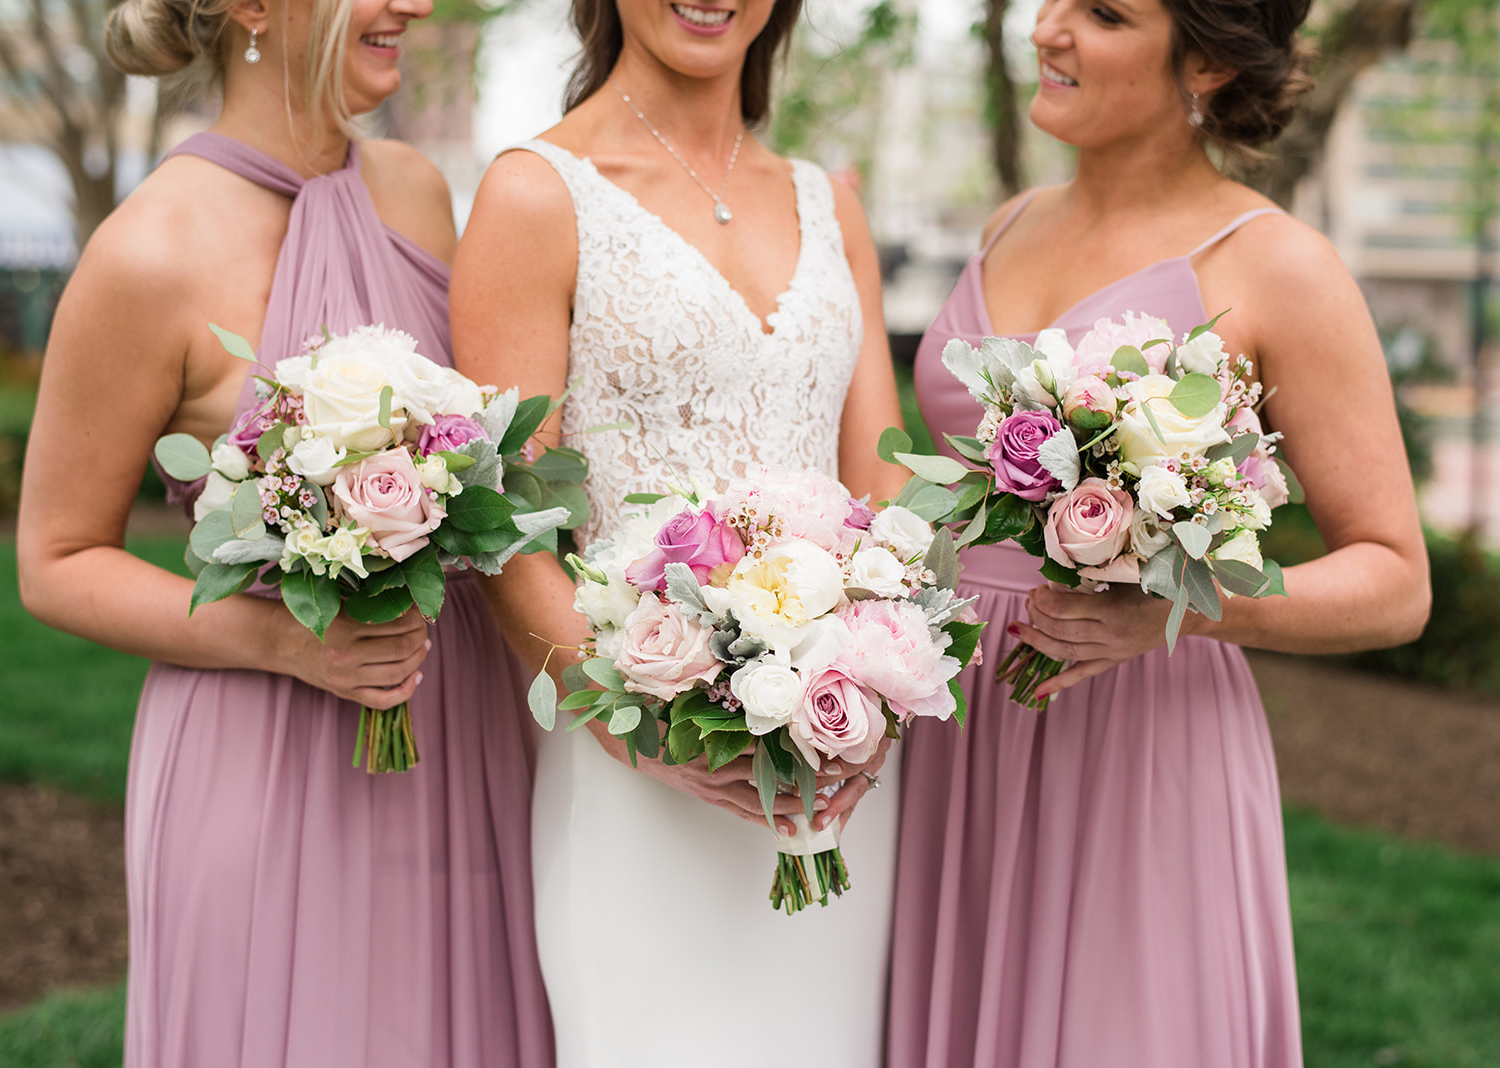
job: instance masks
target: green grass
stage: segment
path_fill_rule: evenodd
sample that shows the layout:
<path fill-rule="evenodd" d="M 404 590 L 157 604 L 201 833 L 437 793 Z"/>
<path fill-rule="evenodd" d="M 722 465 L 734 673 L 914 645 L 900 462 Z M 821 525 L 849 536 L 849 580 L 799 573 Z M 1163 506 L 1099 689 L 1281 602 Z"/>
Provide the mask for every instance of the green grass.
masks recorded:
<path fill-rule="evenodd" d="M 5 697 L 4 711 L 0 713 L 0 780 L 43 783 L 98 800 L 123 804 L 128 754 L 134 711 L 148 663 L 53 630 L 32 619 L 18 603 L 14 542 L 0 543 L 0 634 L 5 635 L 0 673 Z M 131 539 L 129 550 L 159 565 L 182 572 L 183 540 L 175 538 Z"/>
<path fill-rule="evenodd" d="M 0 384 L 0 435 L 9 434 L 24 437 L 31 424 L 33 411 L 36 401 L 37 391 L 35 385 L 16 385 Z"/>
<path fill-rule="evenodd" d="M 109 989 L 96 991 L 67 991 L 55 993 L 17 1013 L 0 1017 L 0 1062 L 8 1068 L 119 1068 L 123 1058 L 123 1020 L 125 1008 L 125 990 L 122 984 Z"/>

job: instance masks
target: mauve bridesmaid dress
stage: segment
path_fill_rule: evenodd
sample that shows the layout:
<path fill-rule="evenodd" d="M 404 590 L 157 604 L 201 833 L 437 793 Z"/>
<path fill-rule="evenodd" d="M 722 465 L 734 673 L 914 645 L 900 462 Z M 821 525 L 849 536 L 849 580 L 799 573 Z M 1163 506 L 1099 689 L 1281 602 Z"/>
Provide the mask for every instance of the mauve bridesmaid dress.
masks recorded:
<path fill-rule="evenodd" d="M 961 593 L 979 598 L 985 664 L 963 676 L 970 714 L 964 730 L 918 724 L 907 734 L 888 1040 L 889 1068 L 1296 1068 L 1302 1061 L 1278 785 L 1271 743 L 1257 689 L 1238 646 L 1186 637 L 1170 659 L 1162 647 L 1059 694 L 1044 713 L 1019 707 L 994 680 L 995 669 L 1012 645 L 1004 625 L 1025 617 L 1024 594 L 1042 581 L 1037 560 L 1011 544 L 964 552 Z M 972 435 L 981 408 L 941 364 L 941 350 L 955 336 L 975 344 L 990 331 L 980 274 L 987 247 L 972 259 L 918 350 L 915 375 L 922 412 L 934 434 Z M 1162 261 L 1084 298 L 1056 323 L 1075 342 L 1100 318 L 1118 318 L 1127 310 L 1164 317 L 1178 335 L 1207 319 L 1190 259 L 1262 211 L 1240 218 L 1186 256 Z M 1025 201 L 991 238 L 990 246 L 1025 207 Z"/>
<path fill-rule="evenodd" d="M 154 664 L 141 697 L 131 751 L 126 837 L 130 946 L 125 1064 L 130 1068 L 433 1068 L 547 1068 L 553 1041 L 534 942 L 529 836 L 533 739 L 520 694 L 526 678 L 504 647 L 475 582 L 461 575 L 452 582 L 411 707 L 422 761 L 406 774 L 374 775 L 350 767 L 359 708 L 288 676 L 261 672 L 191 670 Z M 230 138 L 203 133 L 175 150 L 207 159 L 293 200 L 259 349 L 267 365 L 294 352 L 323 325 L 336 333 L 372 321 L 411 332 L 428 358 L 450 364 L 446 265 L 380 223 L 360 174 L 357 144 L 340 171 L 305 181 L 280 162 Z"/>

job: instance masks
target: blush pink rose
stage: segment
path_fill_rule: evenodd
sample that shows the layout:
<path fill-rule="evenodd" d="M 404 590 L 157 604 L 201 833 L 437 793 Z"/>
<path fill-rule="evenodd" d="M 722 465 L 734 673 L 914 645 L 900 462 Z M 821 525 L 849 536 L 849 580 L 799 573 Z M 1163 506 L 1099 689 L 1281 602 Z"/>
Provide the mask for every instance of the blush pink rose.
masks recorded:
<path fill-rule="evenodd" d="M 1264 500 L 1268 508 L 1276 508 L 1290 500 L 1289 488 L 1284 472 L 1274 458 L 1265 449 L 1256 449 L 1239 466 L 1238 473 L 1251 484 Z"/>
<path fill-rule="evenodd" d="M 1132 553 L 1124 553 L 1103 566 L 1085 566 L 1078 569 L 1080 577 L 1089 581 L 1109 583 L 1140 583 L 1140 558 Z"/>
<path fill-rule="evenodd" d="M 1102 478 L 1088 478 L 1050 506 L 1044 530 L 1044 540 L 1048 556 L 1061 565 L 1072 568 L 1083 566 L 1096 567 L 1110 563 L 1122 551 L 1128 540 L 1134 507 L 1128 492 L 1111 489 Z"/>
<path fill-rule="evenodd" d="M 708 583 L 716 568 L 727 574 L 744 555 L 744 544 L 736 530 L 725 522 L 715 504 L 710 504 L 699 514 L 687 508 L 667 522 L 655 536 L 656 549 L 630 566 L 626 573 L 627 580 L 641 590 L 656 592 L 666 588 L 665 568 L 668 563 L 683 563 L 689 567 L 700 584 Z"/>
<path fill-rule="evenodd" d="M 477 421 L 467 416 L 448 414 L 435 415 L 434 422 L 422 428 L 418 441 L 418 452 L 424 456 L 440 451 L 452 451 L 469 442 L 489 440 L 485 431 Z"/>
<path fill-rule="evenodd" d="M 374 543 L 396 561 L 404 561 L 429 543 L 428 534 L 439 526 L 447 513 L 424 489 L 410 454 L 404 449 L 391 449 L 357 463 L 341 468 L 332 486 L 337 511 L 368 531 Z"/>
<path fill-rule="evenodd" d="M 647 593 L 625 620 L 622 629 L 622 644 L 614 662 L 625 678 L 624 687 L 627 691 L 649 694 L 667 701 L 699 684 L 711 682 L 724 667 L 708 647 L 712 631 L 685 617 L 676 605 Z"/>
<path fill-rule="evenodd" d="M 1017 412 L 1004 419 L 997 428 L 996 437 L 987 454 L 991 462 L 999 488 L 1028 501 L 1040 501 L 1059 486 L 1058 480 L 1048 472 L 1039 459 L 1038 450 L 1047 439 L 1062 429 L 1059 421 L 1046 412 L 1033 410 Z"/>
<path fill-rule="evenodd" d="M 851 673 L 837 662 L 825 668 L 808 674 L 802 704 L 793 710 L 790 732 L 794 742 L 811 765 L 819 767 L 821 757 L 836 758 L 862 764 L 873 756 L 884 732 L 885 722 L 879 700 L 853 678 Z"/>

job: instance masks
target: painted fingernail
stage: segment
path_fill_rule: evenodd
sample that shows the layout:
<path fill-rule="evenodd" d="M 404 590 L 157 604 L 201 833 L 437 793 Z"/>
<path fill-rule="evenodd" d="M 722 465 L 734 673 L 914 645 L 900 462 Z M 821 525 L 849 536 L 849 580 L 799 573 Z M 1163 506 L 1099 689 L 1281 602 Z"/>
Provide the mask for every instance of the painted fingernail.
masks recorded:
<path fill-rule="evenodd" d="M 842 766 L 836 763 L 827 763 L 824 768 L 826 774 L 836 776 L 842 774 Z"/>
<path fill-rule="evenodd" d="M 432 642 L 430 638 L 425 641 L 424 649 L 429 652 L 432 647 Z"/>
<path fill-rule="evenodd" d="M 1020 637 L 1020 632 L 1019 625 L 1015 623 L 1009 623 L 1006 628 L 1007 634 L 1013 637 Z"/>
<path fill-rule="evenodd" d="M 828 799 L 820 797 L 814 801 L 814 811 L 822 811 L 828 807 Z"/>
<path fill-rule="evenodd" d="M 420 685 L 423 680 L 424 676 L 421 672 L 417 672 L 415 678 L 416 685 Z"/>

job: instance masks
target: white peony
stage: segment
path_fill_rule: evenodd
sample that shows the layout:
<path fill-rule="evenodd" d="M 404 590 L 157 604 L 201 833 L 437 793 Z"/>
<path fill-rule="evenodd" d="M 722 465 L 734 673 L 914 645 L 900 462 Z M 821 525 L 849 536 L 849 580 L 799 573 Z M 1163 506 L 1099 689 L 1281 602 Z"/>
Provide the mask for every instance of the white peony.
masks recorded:
<path fill-rule="evenodd" d="M 225 441 L 216 444 L 211 453 L 211 464 L 213 469 L 229 480 L 238 482 L 243 480 L 249 475 L 251 467 L 251 459 L 238 447 Z"/>
<path fill-rule="evenodd" d="M 835 556 L 807 541 L 791 541 L 772 546 L 758 559 L 747 555 L 736 566 L 723 589 L 703 586 L 702 593 L 710 609 L 721 616 L 732 610 L 745 633 L 763 640 L 775 650 L 787 650 L 801 639 L 804 626 L 833 610 L 843 599 L 843 574 Z"/>
<path fill-rule="evenodd" d="M 211 470 L 207 476 L 205 483 L 193 506 L 193 518 L 196 523 L 212 512 L 228 509 L 238 484 L 227 479 L 216 470 Z"/>
<path fill-rule="evenodd" d="M 1227 359 L 1222 340 L 1216 333 L 1208 331 L 1177 348 L 1177 358 L 1180 367 L 1187 373 L 1199 373 L 1211 376 L 1216 375 Z"/>
<path fill-rule="evenodd" d="M 913 512 L 899 505 L 892 505 L 879 512 L 874 519 L 869 530 L 870 536 L 891 549 L 900 560 L 909 562 L 923 558 L 930 547 L 933 537 L 932 529 L 929 523 Z"/>
<path fill-rule="evenodd" d="M 1185 479 L 1178 473 L 1157 465 L 1146 467 L 1141 471 L 1137 488 L 1137 499 L 1140 506 L 1164 518 L 1171 519 L 1176 508 L 1191 505 L 1191 497 Z"/>
<path fill-rule="evenodd" d="M 852 582 L 854 586 L 868 590 L 882 597 L 900 597 L 907 591 L 904 583 L 905 565 L 892 553 L 883 547 L 873 546 L 858 550 L 851 558 Z"/>
<path fill-rule="evenodd" d="M 331 439 L 319 436 L 304 437 L 293 448 L 287 457 L 287 465 L 295 473 L 321 486 L 329 486 L 336 480 L 338 472 L 337 465 L 347 457 L 347 450 L 334 444 Z"/>
<path fill-rule="evenodd" d="M 1125 385 L 1128 399 L 1119 416 L 1119 429 L 1115 437 L 1123 465 L 1133 471 L 1141 471 L 1148 466 L 1169 458 L 1184 459 L 1202 455 L 1211 446 L 1229 441 L 1229 436 L 1223 427 L 1226 411 L 1222 400 L 1203 416 L 1191 417 L 1183 415 L 1168 398 L 1177 384 L 1170 376 L 1152 374 Z M 1144 411 L 1148 407 L 1155 422 L 1155 427 Z M 1162 437 L 1156 435 L 1159 427 Z"/>
<path fill-rule="evenodd" d="M 802 678 L 790 665 L 784 655 L 769 654 L 740 668 L 730 678 L 730 692 L 742 704 L 748 731 L 755 736 L 764 735 L 788 723 L 803 699 L 804 689 Z"/>

